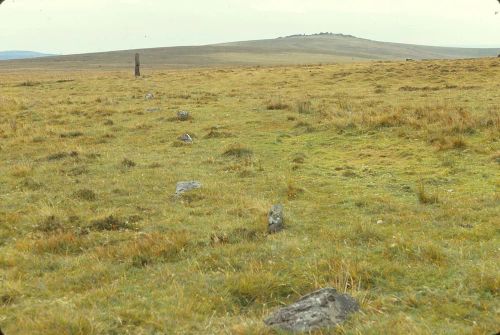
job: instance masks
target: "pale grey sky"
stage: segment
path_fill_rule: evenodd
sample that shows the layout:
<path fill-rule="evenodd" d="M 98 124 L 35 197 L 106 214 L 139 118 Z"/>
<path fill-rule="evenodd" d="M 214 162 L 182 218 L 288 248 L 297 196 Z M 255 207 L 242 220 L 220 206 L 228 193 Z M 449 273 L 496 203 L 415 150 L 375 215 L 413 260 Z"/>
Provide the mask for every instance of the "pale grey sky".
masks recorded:
<path fill-rule="evenodd" d="M 242 40 L 270 38 L 299 33 L 329 32 L 351 34 L 360 37 L 384 41 L 431 45 L 485 47 L 500 47 L 500 12 L 500 5 L 497 0 L 180 0 L 6 0 L 0 7 L 0 50 L 31 50 L 61 54 L 182 45 L 195 45 Z"/>

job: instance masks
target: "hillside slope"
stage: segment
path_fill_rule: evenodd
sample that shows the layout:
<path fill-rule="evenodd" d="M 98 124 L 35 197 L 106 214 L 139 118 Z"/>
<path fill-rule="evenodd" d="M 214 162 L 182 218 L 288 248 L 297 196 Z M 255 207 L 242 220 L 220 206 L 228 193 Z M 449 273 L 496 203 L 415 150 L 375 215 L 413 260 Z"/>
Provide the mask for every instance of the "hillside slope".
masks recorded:
<path fill-rule="evenodd" d="M 175 68 L 217 66 L 260 65 L 273 65 L 319 63 L 327 63 L 370 60 L 399 60 L 407 58 L 418 59 L 444 59 L 492 57 L 500 53 L 500 48 L 492 49 L 452 48 L 423 46 L 373 41 L 340 34 L 327 34 L 329 35 L 297 36 L 266 40 L 249 41 L 200 46 L 191 46 L 130 50 L 62 56 L 41 59 L 10 62 L 0 62 L 0 68 L 20 68 L 24 67 L 33 68 L 120 68 L 132 65 L 134 52 L 140 52 L 142 56 L 143 67 L 171 67 Z"/>

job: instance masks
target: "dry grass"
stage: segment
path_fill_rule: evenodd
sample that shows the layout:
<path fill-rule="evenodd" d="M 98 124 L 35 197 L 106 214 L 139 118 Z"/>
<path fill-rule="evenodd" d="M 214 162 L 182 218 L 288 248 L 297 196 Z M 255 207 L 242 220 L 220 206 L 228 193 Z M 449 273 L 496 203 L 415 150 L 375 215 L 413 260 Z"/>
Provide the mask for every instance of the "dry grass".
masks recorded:
<path fill-rule="evenodd" d="M 102 72 L 1 71 L 0 92 L 0 328 L 8 334 L 273 334 L 261 321 L 269 312 L 315 289 L 330 285 L 359 299 L 363 310 L 341 328 L 318 334 L 492 334 L 498 331 L 499 288 L 498 229 L 500 126 L 499 87 L 500 67 L 497 59 L 473 60 L 357 63 L 340 65 L 177 70 L 157 69 L 136 80 L 128 69 Z M 267 235 L 267 211 L 275 203 L 285 204 L 286 228 L 281 234 Z M 204 187 L 179 199 L 173 197 L 177 180 L 199 180 Z M 171 145 L 177 137 L 186 132 L 200 135 L 192 145 Z M 185 122 L 177 122 L 177 111 L 188 110 L 194 118 Z M 155 100 L 144 101 L 145 93 L 154 92 Z"/>

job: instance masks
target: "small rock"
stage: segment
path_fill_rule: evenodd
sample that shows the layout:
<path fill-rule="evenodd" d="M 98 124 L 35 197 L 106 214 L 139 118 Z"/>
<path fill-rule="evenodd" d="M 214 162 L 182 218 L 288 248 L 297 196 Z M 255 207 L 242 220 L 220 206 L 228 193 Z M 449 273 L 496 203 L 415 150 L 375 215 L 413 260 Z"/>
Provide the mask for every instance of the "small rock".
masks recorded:
<path fill-rule="evenodd" d="M 308 332 L 320 329 L 333 327 L 345 321 L 350 314 L 359 310 L 359 305 L 352 297 L 346 294 L 340 294 L 333 288 L 324 288 L 303 297 L 295 303 L 279 310 L 264 321 L 266 325 L 281 330 L 296 332 Z"/>
<path fill-rule="evenodd" d="M 185 192 L 201 188 L 202 184 L 200 182 L 196 181 L 184 181 L 182 182 L 178 182 L 176 186 L 176 190 L 175 195 L 179 196 Z"/>
<path fill-rule="evenodd" d="M 148 100 L 152 100 L 154 99 L 154 95 L 152 93 L 148 93 L 145 95 L 145 99 Z"/>
<path fill-rule="evenodd" d="M 379 225 L 384 223 L 384 221 L 383 220 L 379 220 L 378 219 L 377 224 L 379 224 Z"/>
<path fill-rule="evenodd" d="M 182 142 L 187 143 L 193 143 L 193 141 L 192 137 L 188 134 L 185 134 L 177 138 Z"/>
<path fill-rule="evenodd" d="M 284 216 L 283 209 L 284 211 L 283 205 L 279 204 L 280 205 L 274 205 L 271 209 L 268 214 L 268 232 L 270 233 L 274 233 L 278 232 L 282 230 L 284 225 Z"/>
<path fill-rule="evenodd" d="M 187 121 L 189 118 L 189 112 L 185 111 L 179 111 L 177 114 L 177 116 L 178 120 L 183 121 Z"/>
<path fill-rule="evenodd" d="M 146 112 L 153 113 L 161 111 L 159 110 L 161 109 L 157 107 L 155 108 L 150 108 L 146 109 Z"/>

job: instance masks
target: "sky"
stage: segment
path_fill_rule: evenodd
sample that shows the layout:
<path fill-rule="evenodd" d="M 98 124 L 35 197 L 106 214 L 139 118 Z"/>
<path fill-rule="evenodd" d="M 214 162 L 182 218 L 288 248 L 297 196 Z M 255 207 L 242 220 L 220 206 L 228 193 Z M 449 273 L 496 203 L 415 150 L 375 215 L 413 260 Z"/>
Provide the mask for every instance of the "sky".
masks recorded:
<path fill-rule="evenodd" d="M 359 37 L 382 41 L 429 45 L 472 47 L 500 47 L 500 3 L 496 0 L 80 0 L 6 0 L 0 6 L 0 50 L 28 50 L 59 54 L 66 54 L 181 45 L 199 45 L 224 42 L 273 38 L 295 34 L 326 32 L 350 34 Z"/>

